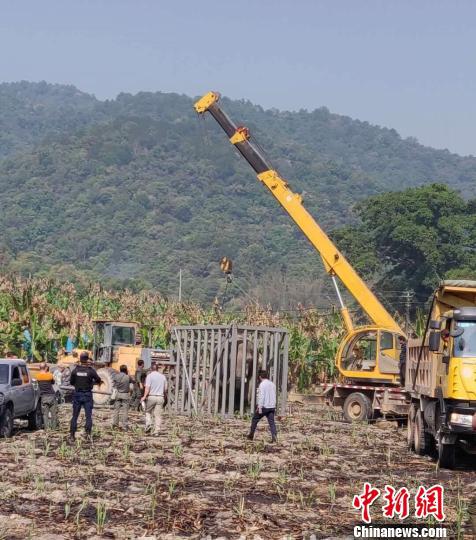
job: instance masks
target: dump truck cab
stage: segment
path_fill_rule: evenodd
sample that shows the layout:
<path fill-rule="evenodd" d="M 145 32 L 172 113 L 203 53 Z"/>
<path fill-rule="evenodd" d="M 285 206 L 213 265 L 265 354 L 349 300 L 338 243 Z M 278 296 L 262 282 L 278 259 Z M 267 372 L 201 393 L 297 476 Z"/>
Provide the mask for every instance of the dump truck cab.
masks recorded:
<path fill-rule="evenodd" d="M 443 320 L 444 329 L 439 332 L 434 330 L 430 335 L 430 349 L 441 356 L 441 361 L 444 366 L 448 366 L 444 372 L 442 378 L 447 378 L 447 382 L 444 386 L 445 391 L 443 397 L 449 399 L 468 401 L 476 401 L 476 307 L 462 307 L 452 311 Z"/>
<path fill-rule="evenodd" d="M 455 466 L 455 450 L 457 446 L 470 453 L 476 453 L 476 281 L 443 281 L 435 293 L 425 335 L 422 339 L 409 340 L 407 358 L 405 388 L 412 402 L 409 415 L 408 442 L 420 455 L 429 451 L 436 445 L 441 465 L 450 468 Z"/>

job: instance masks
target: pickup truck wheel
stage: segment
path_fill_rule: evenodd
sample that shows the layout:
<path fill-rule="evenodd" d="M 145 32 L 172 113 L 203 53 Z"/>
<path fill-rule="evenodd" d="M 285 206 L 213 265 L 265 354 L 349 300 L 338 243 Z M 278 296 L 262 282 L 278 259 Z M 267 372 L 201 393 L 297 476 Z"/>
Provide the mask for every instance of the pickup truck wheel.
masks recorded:
<path fill-rule="evenodd" d="M 431 453 L 433 449 L 433 439 L 432 435 L 425 430 L 425 425 L 423 413 L 420 409 L 416 413 L 414 425 L 414 444 L 415 452 L 419 455 L 423 455 Z"/>
<path fill-rule="evenodd" d="M 355 392 L 346 397 L 343 407 L 343 413 L 345 418 L 348 422 L 359 421 L 367 421 L 372 415 L 372 408 L 370 400 L 364 393 Z"/>
<path fill-rule="evenodd" d="M 438 441 L 438 463 L 439 467 L 449 469 L 454 469 L 455 465 L 455 455 L 456 451 L 455 444 L 444 444 Z"/>
<path fill-rule="evenodd" d="M 13 411 L 11 407 L 7 407 L 4 412 L 0 420 L 0 437 L 4 438 L 8 438 L 12 436 L 13 432 Z"/>
<path fill-rule="evenodd" d="M 36 430 L 41 429 L 43 425 L 43 420 L 40 401 L 39 400 L 36 409 L 28 415 L 28 429 L 33 431 Z"/>

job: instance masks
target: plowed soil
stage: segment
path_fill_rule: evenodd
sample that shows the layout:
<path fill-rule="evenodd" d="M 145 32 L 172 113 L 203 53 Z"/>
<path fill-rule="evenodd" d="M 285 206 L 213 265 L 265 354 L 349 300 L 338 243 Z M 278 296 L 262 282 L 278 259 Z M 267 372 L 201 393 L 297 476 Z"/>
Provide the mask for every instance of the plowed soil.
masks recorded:
<path fill-rule="evenodd" d="M 472 539 L 467 512 L 468 501 L 476 492 L 476 464 L 467 457 L 455 471 L 439 470 L 431 457 L 418 457 L 406 449 L 406 431 L 392 422 L 350 425 L 342 422 L 335 411 L 327 408 L 295 408 L 290 415 L 278 421 L 279 443 L 271 445 L 265 419 L 260 425 L 254 442 L 245 439 L 250 420 L 179 417 L 166 414 L 163 434 L 158 437 L 146 436 L 143 431 L 143 416 L 139 413 L 131 414 L 130 430 L 126 433 L 110 430 L 110 410 L 95 410 L 95 439 L 90 443 L 80 436 L 72 447 L 66 442 L 71 407 L 64 404 L 61 408 L 61 429 L 57 432 L 28 432 L 20 427 L 10 440 L 0 440 L 0 539 L 40 538 L 46 540 L 77 538 L 151 539 L 194 538 L 307 538 L 352 537 L 352 527 L 361 522 L 359 512 L 352 508 L 352 500 L 366 480 L 382 490 L 386 484 L 409 488 L 413 497 L 417 487 L 441 484 L 445 487 L 446 522 L 451 525 L 455 537 Z M 383 522 L 379 503 L 371 508 L 374 522 Z"/>

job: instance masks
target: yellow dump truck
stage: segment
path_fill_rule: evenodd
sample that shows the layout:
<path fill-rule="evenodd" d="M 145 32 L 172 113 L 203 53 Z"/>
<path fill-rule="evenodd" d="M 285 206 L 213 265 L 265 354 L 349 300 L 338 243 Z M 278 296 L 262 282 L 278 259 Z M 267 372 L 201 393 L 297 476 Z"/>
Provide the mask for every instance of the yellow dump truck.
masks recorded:
<path fill-rule="evenodd" d="M 476 454 L 476 281 L 443 281 L 434 294 L 423 338 L 408 340 L 405 388 L 411 402 L 408 419 L 408 446 L 421 455 L 437 450 L 440 467 L 453 468 L 456 464 L 456 451 L 458 447 L 471 454 Z"/>

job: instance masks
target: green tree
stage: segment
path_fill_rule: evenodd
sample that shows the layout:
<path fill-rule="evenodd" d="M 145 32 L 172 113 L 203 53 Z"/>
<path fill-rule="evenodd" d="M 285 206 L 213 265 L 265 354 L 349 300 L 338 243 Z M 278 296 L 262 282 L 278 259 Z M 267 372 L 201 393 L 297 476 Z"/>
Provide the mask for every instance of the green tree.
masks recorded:
<path fill-rule="evenodd" d="M 361 222 L 360 226 L 339 231 L 335 236 L 344 252 L 366 278 L 372 277 L 377 278 L 379 288 L 383 290 L 412 290 L 423 296 L 430 294 L 439 281 L 447 277 L 476 279 L 476 222 L 475 201 L 466 202 L 456 191 L 441 183 L 373 197 L 356 205 L 356 212 Z"/>

